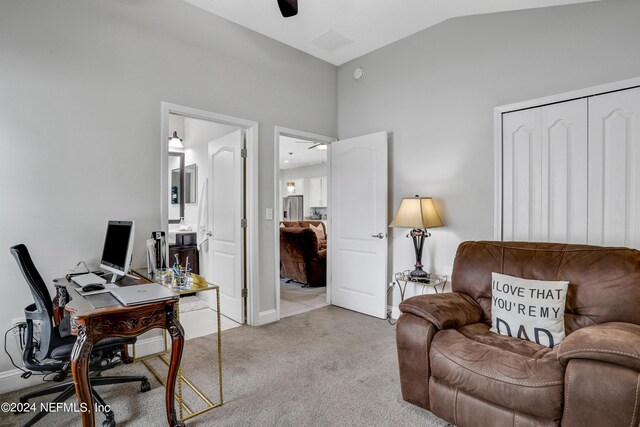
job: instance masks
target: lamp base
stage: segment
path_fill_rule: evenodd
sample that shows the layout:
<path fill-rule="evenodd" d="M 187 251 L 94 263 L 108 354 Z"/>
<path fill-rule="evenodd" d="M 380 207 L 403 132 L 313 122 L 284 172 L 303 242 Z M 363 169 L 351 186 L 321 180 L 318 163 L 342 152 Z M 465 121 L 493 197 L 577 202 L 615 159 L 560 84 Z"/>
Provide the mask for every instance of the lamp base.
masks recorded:
<path fill-rule="evenodd" d="M 413 271 L 411 271 L 409 275 L 412 277 L 421 278 L 425 279 L 429 277 L 429 273 L 424 271 L 421 266 L 420 267 L 416 267 Z"/>

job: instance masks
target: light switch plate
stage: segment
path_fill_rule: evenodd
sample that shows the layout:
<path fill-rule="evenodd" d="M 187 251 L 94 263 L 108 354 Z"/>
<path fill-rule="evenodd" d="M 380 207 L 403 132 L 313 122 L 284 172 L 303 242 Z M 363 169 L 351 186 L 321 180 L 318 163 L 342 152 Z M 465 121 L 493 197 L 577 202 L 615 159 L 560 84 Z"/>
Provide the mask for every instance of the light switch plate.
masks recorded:
<path fill-rule="evenodd" d="M 273 220 L 273 209 L 271 208 L 266 208 L 265 213 L 265 219 L 268 220 Z"/>

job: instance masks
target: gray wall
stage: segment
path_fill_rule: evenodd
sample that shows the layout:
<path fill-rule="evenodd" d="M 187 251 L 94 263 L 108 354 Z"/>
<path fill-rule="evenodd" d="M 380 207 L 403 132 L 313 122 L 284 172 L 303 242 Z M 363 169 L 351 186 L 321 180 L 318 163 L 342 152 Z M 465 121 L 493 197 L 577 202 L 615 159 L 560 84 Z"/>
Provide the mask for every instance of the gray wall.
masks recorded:
<path fill-rule="evenodd" d="M 629 0 L 599 2 L 569 6 L 457 18 L 443 23 L 338 67 L 339 135 L 341 139 L 382 130 L 390 131 L 390 219 L 395 213 L 402 197 L 418 194 L 432 196 L 447 227 L 434 229 L 425 249 L 424 261 L 431 271 L 450 274 L 457 245 L 463 240 L 493 239 L 493 153 L 493 108 L 497 106 L 640 76 L 640 2 Z M 392 271 L 407 269 L 414 263 L 411 242 L 404 237 L 407 230 L 391 229 Z M 356 82 L 351 75 L 357 66 L 365 67 L 366 78 Z"/>
<path fill-rule="evenodd" d="M 13 259 L 9 256 L 9 245 L 26 243 L 46 283 L 64 274 L 82 258 L 97 265 L 108 218 L 137 220 L 134 264 L 143 264 L 143 241 L 160 225 L 160 102 L 165 101 L 260 122 L 259 144 L 260 268 L 260 311 L 275 308 L 273 241 L 273 222 L 264 222 L 264 207 L 273 207 L 273 145 L 274 124 L 326 135 L 337 134 L 336 67 L 203 11 L 180 0 L 129 1 L 71 0 L 2 1 L 0 5 L 0 173 L 2 204 L 0 210 L 0 269 L 3 273 L 0 306 L 0 326 L 4 332 L 12 318 L 22 317 L 31 297 Z M 0 372 L 11 369 L 5 354 L 0 354 Z M 92 202 L 94 206 L 81 207 L 83 202 Z"/>

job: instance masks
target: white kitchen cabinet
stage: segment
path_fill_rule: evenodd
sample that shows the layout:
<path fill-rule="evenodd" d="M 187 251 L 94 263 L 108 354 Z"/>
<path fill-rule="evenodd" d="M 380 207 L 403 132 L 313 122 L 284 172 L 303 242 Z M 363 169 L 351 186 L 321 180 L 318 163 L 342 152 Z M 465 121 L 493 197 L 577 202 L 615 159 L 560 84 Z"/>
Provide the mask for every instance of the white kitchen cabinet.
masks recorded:
<path fill-rule="evenodd" d="M 327 176 L 321 177 L 315 177 L 309 179 L 309 207 L 327 207 Z"/>

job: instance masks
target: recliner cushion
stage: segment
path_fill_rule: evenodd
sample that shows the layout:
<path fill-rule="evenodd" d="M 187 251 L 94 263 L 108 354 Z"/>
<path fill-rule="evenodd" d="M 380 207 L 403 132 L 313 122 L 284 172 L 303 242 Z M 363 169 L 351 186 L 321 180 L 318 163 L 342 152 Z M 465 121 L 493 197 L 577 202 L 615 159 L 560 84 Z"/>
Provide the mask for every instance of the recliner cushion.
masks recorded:
<path fill-rule="evenodd" d="M 470 394 L 522 413 L 550 420 L 559 420 L 562 415 L 562 409 L 564 382 L 564 368 L 557 359 L 557 351 L 531 342 L 489 332 L 487 325 L 479 323 L 454 330 L 442 330 L 435 335 L 431 347 L 430 355 L 431 375 Z"/>

